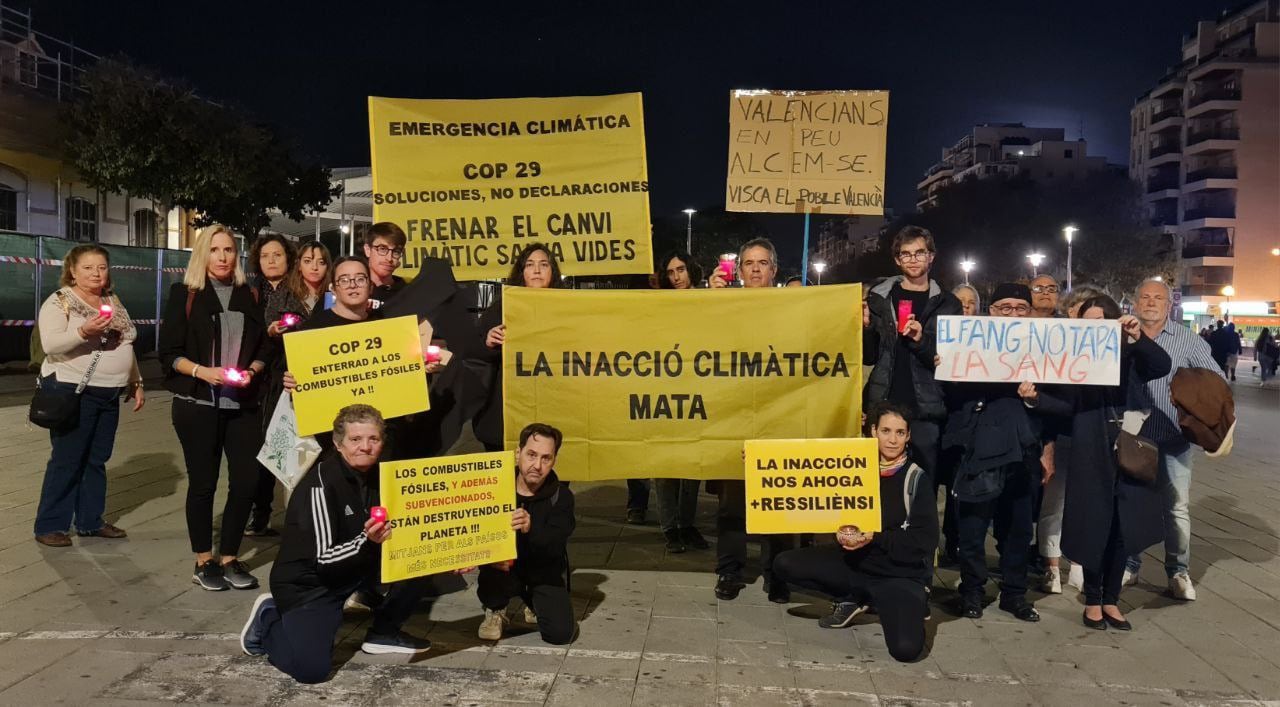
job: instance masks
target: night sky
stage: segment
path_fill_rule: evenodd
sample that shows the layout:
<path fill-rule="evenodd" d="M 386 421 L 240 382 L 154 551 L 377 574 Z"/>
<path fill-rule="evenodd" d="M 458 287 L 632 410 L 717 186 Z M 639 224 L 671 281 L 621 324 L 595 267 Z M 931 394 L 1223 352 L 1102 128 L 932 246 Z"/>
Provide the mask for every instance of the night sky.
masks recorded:
<path fill-rule="evenodd" d="M 1067 139 L 1077 138 L 1082 121 L 1090 152 L 1127 164 L 1129 107 L 1178 59 L 1181 36 L 1230 6 L 1230 0 L 1174 0 L 1042 2 L 703 2 L 431 2 L 127 2 L 47 0 L 32 3 L 37 29 L 104 55 L 123 52 L 141 63 L 187 79 L 211 99 L 241 104 L 335 167 L 369 164 L 365 96 L 464 98 L 576 95 L 643 91 L 653 216 L 668 219 L 686 206 L 723 208 L 727 152 L 728 92 L 733 88 L 890 90 L 887 205 L 901 212 L 914 209 L 914 184 L 947 146 L 980 121 L 1066 127 Z"/>

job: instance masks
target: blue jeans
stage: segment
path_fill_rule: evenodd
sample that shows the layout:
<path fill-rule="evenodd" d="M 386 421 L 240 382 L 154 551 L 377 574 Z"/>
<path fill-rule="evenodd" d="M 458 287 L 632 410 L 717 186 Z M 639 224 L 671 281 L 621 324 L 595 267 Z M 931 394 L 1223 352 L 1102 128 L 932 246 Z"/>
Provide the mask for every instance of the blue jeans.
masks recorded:
<path fill-rule="evenodd" d="M 76 531 L 90 533 L 103 529 L 106 492 L 106 464 L 112 454 L 119 417 L 121 388 L 87 386 L 80 397 L 79 420 L 73 428 L 50 432 L 52 451 L 44 478 L 34 528 L 34 535 L 68 531 L 74 522 Z M 40 385 L 46 390 L 61 389 L 74 391 L 76 384 L 59 382 L 51 376 L 41 379 Z"/>
<path fill-rule="evenodd" d="M 1165 503 L 1165 569 L 1169 578 L 1189 570 L 1191 533 L 1191 521 L 1189 511 L 1189 495 L 1192 472 L 1192 448 L 1179 455 L 1163 454 L 1158 480 Z M 1140 554 L 1128 557 L 1127 568 L 1136 574 L 1141 566 L 1142 558 Z"/>

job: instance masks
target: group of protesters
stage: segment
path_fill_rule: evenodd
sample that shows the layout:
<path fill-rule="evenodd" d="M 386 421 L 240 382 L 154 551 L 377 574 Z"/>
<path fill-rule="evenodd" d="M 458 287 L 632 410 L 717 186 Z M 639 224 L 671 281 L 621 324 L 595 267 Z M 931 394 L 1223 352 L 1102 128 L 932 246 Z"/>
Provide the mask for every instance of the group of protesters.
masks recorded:
<path fill-rule="evenodd" d="M 1132 315 L 1096 287 L 1080 286 L 1066 293 L 1050 275 L 996 285 L 985 309 L 978 290 L 966 284 L 949 292 L 929 276 L 938 251 L 932 233 L 910 225 L 894 236 L 891 254 L 901 273 L 869 287 L 863 305 L 865 433 L 879 443 L 882 532 L 837 528 L 833 540 L 780 534 L 760 536 L 763 589 L 774 603 L 789 603 L 792 585 L 831 597 L 832 610 L 818 621 L 825 629 L 849 628 L 862 613 L 878 614 L 889 651 L 899 661 L 922 656 L 935 562 L 960 567 L 958 615 L 980 620 L 986 604 L 986 537 L 992 532 L 1000 558 L 998 607 L 1021 621 L 1040 620 L 1027 592 L 1036 569 L 1047 594 L 1075 585 L 1085 594 L 1084 625 L 1100 630 L 1133 628 L 1119 606 L 1119 591 L 1136 580 L 1142 551 L 1163 540 L 1169 591 L 1176 600 L 1193 601 L 1188 503 L 1193 443 L 1180 429 L 1170 390 L 1176 371 L 1201 368 L 1223 377 L 1207 342 L 1169 317 L 1172 299 L 1168 285 L 1155 278 L 1139 286 Z M 512 619 L 506 610 L 514 597 L 524 599 L 521 619 L 554 645 L 576 638 L 567 545 L 575 523 L 573 494 L 553 469 L 564 438 L 551 421 L 530 421 L 516 436 L 504 431 L 500 356 L 506 335 L 500 297 L 478 318 L 471 314 L 447 262 L 426 258 L 412 284 L 395 275 L 406 251 L 404 230 L 384 221 L 366 229 L 361 256 L 334 257 L 318 241 L 296 247 L 282 236 L 259 237 L 248 254 L 247 273 L 231 230 L 215 225 L 199 231 L 184 278 L 169 293 L 159 337 L 159 356 L 187 471 L 186 520 L 194 563 L 192 582 L 209 591 L 256 589 L 260 581 L 239 558 L 243 537 L 281 536 L 271 525 L 277 479 L 255 459 L 277 400 L 296 386 L 281 341 L 285 334 L 415 313 L 454 358 L 425 365 L 433 405 L 428 413 L 388 419 L 370 405 L 352 404 L 337 414 L 320 460 L 290 492 L 270 593 L 259 596 L 242 633 L 242 647 L 304 683 L 324 680 L 344 610 L 370 610 L 375 615 L 361 648 L 370 653 L 421 653 L 430 643 L 400 630 L 428 586 L 423 579 L 383 584 L 378 575 L 379 549 L 392 530 L 369 512 L 378 505 L 377 463 L 445 454 L 468 424 L 486 450 L 499 450 L 516 437 L 516 560 L 478 568 L 479 637 L 498 641 Z M 142 385 L 130 343 L 136 335 L 121 302 L 111 294 L 107 252 L 96 246 L 78 246 L 64 258 L 63 286 L 40 310 L 40 337 L 46 352 L 40 385 L 85 391 L 78 424 L 51 432 L 53 444 L 35 528 L 36 540 L 52 548 L 72 545 L 68 531 L 119 539 L 127 533 L 103 521 L 106 474 L 123 392 L 143 404 Z M 1117 319 L 1123 336 L 1120 384 L 1112 386 L 942 382 L 936 378 L 938 317 L 946 315 Z M 707 278 L 688 253 L 675 252 L 657 261 L 653 281 L 663 289 L 774 287 L 778 276 L 777 252 L 766 238 L 742 244 L 733 270 L 715 268 Z M 714 596 L 733 601 L 745 587 L 748 562 L 744 481 L 708 482 L 717 499 Z M 670 553 L 710 547 L 695 525 L 700 482 L 674 477 L 655 480 L 661 531 Z M 1126 413 L 1146 415 L 1141 433 L 1160 447 L 1156 478 L 1139 480 L 1120 467 L 1115 450 Z M 536 243 L 523 248 L 506 283 L 512 287 L 562 287 L 559 265 L 549 247 Z M 628 522 L 645 522 L 648 484 L 629 483 Z M 229 483 L 214 552 L 214 498 L 224 455 Z"/>

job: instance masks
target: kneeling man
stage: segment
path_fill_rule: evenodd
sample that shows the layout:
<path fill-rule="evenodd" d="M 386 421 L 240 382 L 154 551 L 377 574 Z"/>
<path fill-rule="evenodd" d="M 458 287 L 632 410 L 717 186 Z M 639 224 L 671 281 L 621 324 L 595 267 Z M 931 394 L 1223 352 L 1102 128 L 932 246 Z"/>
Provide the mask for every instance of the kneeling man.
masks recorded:
<path fill-rule="evenodd" d="M 837 544 L 808 547 L 784 552 L 775 559 L 773 573 L 778 579 L 834 597 L 833 614 L 819 622 L 825 628 L 842 628 L 852 625 L 854 618 L 871 606 L 877 610 L 889 653 L 898 661 L 918 660 L 925 648 L 925 620 L 928 613 L 925 573 L 936 549 L 938 529 L 936 504 L 932 482 L 925 471 L 909 459 L 907 452 L 910 436 L 907 411 L 896 403 L 882 402 L 872 405 L 866 420 L 878 442 L 880 461 L 881 532 L 866 534 L 851 526 L 842 527 L 836 535 Z"/>
<path fill-rule="evenodd" d="M 477 634 L 483 640 L 499 640 L 509 620 L 506 611 L 511 599 L 518 596 L 524 600 L 524 622 L 537 625 L 543 641 L 556 645 L 568 644 L 575 638 L 576 628 L 570 597 L 567 542 L 575 527 L 574 498 L 569 488 L 558 480 L 554 467 L 563 436 L 557 428 L 535 422 L 521 430 L 517 452 L 516 509 L 512 515 L 512 527 L 517 533 L 517 557 L 514 561 L 480 567 L 478 581 L 478 597 L 484 607 L 485 616 Z"/>
<path fill-rule="evenodd" d="M 266 655 L 272 664 L 301 683 L 319 683 L 330 673 L 334 640 L 342 623 L 344 601 L 358 589 L 372 590 L 379 582 L 380 546 L 392 533 L 387 523 L 373 521 L 369 510 L 379 504 L 377 467 L 384 443 L 385 423 L 378 409 L 358 403 L 341 409 L 334 422 L 333 435 L 335 453 L 323 459 L 301 479 L 289 502 L 281 548 L 270 577 L 272 593 L 260 595 L 241 634 L 242 650 L 249 655 Z M 388 594 L 374 611 L 374 618 L 360 649 L 372 654 L 414 654 L 428 651 L 430 643 L 399 631 L 428 587 L 426 577 L 391 584 Z"/>

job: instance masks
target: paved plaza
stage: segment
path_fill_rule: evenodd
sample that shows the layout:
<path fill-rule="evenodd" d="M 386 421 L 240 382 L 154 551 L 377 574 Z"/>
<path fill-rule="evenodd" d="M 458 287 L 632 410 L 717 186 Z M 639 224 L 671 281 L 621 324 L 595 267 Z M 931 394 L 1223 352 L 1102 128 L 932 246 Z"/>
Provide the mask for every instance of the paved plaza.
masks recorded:
<path fill-rule="evenodd" d="M 0 394 L 0 509 L 0 705 L 133 705 L 177 703 L 382 705 L 409 704 L 701 705 L 992 704 L 1135 705 L 1280 704 L 1280 390 L 1258 388 L 1252 373 L 1236 385 L 1239 425 L 1234 453 L 1223 461 L 1197 457 L 1193 489 L 1193 569 L 1200 601 L 1182 604 L 1165 596 L 1161 549 L 1148 558 L 1140 584 L 1122 593 L 1135 632 L 1090 631 L 1079 623 L 1083 600 L 1073 591 L 1051 598 L 1032 593 L 1044 620 L 1026 625 L 991 606 L 983 620 L 958 619 L 947 612 L 956 572 L 939 571 L 930 628 L 931 651 L 917 664 L 898 664 L 889 657 L 875 617 L 862 617 L 853 630 L 822 630 L 815 623 L 828 604 L 798 592 L 786 607 L 768 603 L 757 576 L 736 602 L 715 600 L 712 550 L 666 555 L 657 525 L 623 525 L 623 482 L 575 484 L 580 518 L 571 546 L 575 606 L 581 623 L 581 638 L 569 648 L 545 645 L 534 632 L 517 631 L 496 645 L 475 638 L 481 615 L 471 577 L 449 577 L 405 628 L 433 640 L 433 650 L 413 663 L 358 652 L 368 615 L 351 614 L 343 628 L 332 681 L 314 686 L 295 685 L 262 659 L 242 655 L 237 636 L 256 592 L 205 592 L 193 585 L 183 512 L 186 482 L 169 416 L 170 397 L 153 385 L 143 414 L 124 413 L 109 474 L 108 521 L 129 530 L 129 540 L 77 539 L 74 549 L 49 549 L 32 542 L 31 527 L 49 446 L 47 432 L 25 425 L 26 393 Z M 244 556 L 264 584 L 279 541 L 246 539 Z M 704 494 L 699 507 L 699 526 L 713 536 L 715 500 Z"/>

